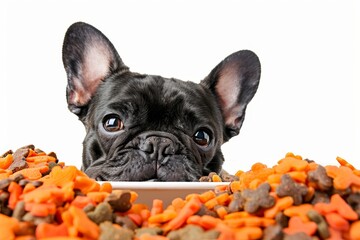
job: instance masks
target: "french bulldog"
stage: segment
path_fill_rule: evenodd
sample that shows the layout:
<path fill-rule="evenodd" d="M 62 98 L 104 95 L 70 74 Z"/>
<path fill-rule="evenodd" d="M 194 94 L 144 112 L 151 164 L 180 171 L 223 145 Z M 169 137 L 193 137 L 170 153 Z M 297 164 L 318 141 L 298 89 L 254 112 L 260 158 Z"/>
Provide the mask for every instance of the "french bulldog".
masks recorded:
<path fill-rule="evenodd" d="M 233 53 L 222 61 L 199 83 L 133 72 L 126 66 L 113 45 L 104 34 L 94 27 L 86 23 L 76 22 L 69 27 L 64 38 L 62 53 L 63 62 L 67 77 L 66 97 L 69 110 L 76 114 L 85 127 L 86 133 L 83 143 L 83 153 L 82 170 L 88 175 L 96 180 L 117 181 L 198 181 L 201 176 L 205 176 L 212 172 L 220 174 L 224 171 L 222 167 L 224 159 L 220 146 L 238 134 L 243 123 L 247 106 L 256 92 L 259 84 L 261 68 L 257 55 L 251 51 L 244 50 Z"/>

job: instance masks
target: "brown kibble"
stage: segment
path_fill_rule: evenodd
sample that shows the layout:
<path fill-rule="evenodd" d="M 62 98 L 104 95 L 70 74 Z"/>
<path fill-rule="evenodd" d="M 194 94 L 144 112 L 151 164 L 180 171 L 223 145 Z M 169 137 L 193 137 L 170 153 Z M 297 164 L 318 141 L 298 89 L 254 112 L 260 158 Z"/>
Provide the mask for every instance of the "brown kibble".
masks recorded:
<path fill-rule="evenodd" d="M 10 184 L 12 180 L 11 180 L 7 178 L 5 179 L 0 180 L 0 190 L 4 190 L 7 191 L 7 189 Z"/>
<path fill-rule="evenodd" d="M 294 205 L 299 205 L 304 202 L 303 201 L 303 197 L 307 194 L 308 190 L 307 187 L 301 184 L 296 183 L 288 174 L 284 174 L 281 178 L 281 183 L 276 189 L 276 194 L 280 197 L 290 196 L 292 197 L 294 201 Z"/>
<path fill-rule="evenodd" d="M 55 215 L 49 215 L 45 217 L 38 217 L 34 216 L 29 212 L 28 212 L 23 216 L 22 220 L 28 222 L 30 222 L 35 225 L 39 225 L 41 223 L 53 223 L 55 221 L 54 216 Z"/>
<path fill-rule="evenodd" d="M 269 208 L 275 205 L 275 199 L 273 196 L 269 195 L 271 188 L 269 183 L 263 183 L 255 190 L 246 189 L 242 192 L 241 196 L 245 199 L 244 210 L 250 213 L 254 213 L 258 211 L 259 209 L 264 208 Z"/>
<path fill-rule="evenodd" d="M 115 240 L 132 240 L 134 235 L 133 231 L 126 229 L 127 228 L 115 227 L 111 222 L 107 221 L 100 224 L 101 235 L 100 233 L 100 235 L 99 240 L 110 240 L 108 239 Z"/>
<path fill-rule="evenodd" d="M 282 231 L 282 227 L 279 225 L 272 225 L 267 227 L 266 227 L 263 234 L 263 240 L 282 240 L 284 235 Z"/>
<path fill-rule="evenodd" d="M 25 178 L 24 177 L 22 174 L 18 173 L 16 174 L 15 174 L 13 179 L 12 180 L 17 183 L 18 183 Z"/>
<path fill-rule="evenodd" d="M 26 162 L 26 157 L 28 156 L 29 152 L 30 149 L 34 150 L 34 145 L 27 145 L 16 150 L 13 154 L 13 162 L 8 169 L 12 171 L 13 171 L 13 173 L 26 168 L 28 167 L 28 164 Z"/>
<path fill-rule="evenodd" d="M 12 214 L 12 217 L 18 219 L 20 221 L 21 221 L 23 217 L 26 213 L 25 208 L 25 202 L 23 201 L 19 201 L 16 205 L 16 206 Z"/>
<path fill-rule="evenodd" d="M 245 198 L 242 197 L 241 192 L 237 192 L 233 193 L 233 199 L 229 204 L 229 211 L 230 213 L 235 212 L 241 211 L 245 208 L 244 207 L 246 201 Z"/>
<path fill-rule="evenodd" d="M 201 182 L 210 182 L 213 180 L 208 176 L 203 176 L 198 180 Z"/>
<path fill-rule="evenodd" d="M 196 215 L 201 216 L 208 215 L 210 216 L 217 217 L 217 213 L 214 211 L 209 209 L 203 205 L 202 204 L 198 212 L 196 212 Z M 216 207 L 215 205 L 214 209 Z"/>
<path fill-rule="evenodd" d="M 190 224 L 178 230 L 172 231 L 166 236 L 171 240 L 196 240 L 203 239 L 212 240 L 216 240 L 218 237 L 218 232 L 216 235 L 216 232 L 209 234 L 210 236 L 206 235 L 206 232 L 200 227 L 195 225 Z M 215 238 L 210 238 L 211 237 L 211 235 Z M 210 237 L 208 238 L 204 238 L 206 237 L 205 236 Z"/>
<path fill-rule="evenodd" d="M 219 175 L 224 183 L 225 182 L 239 181 L 239 177 L 235 175 L 229 174 L 227 171 L 223 170 L 222 170 Z"/>
<path fill-rule="evenodd" d="M 8 201 L 10 194 L 7 192 L 0 192 L 0 203 L 6 203 Z"/>
<path fill-rule="evenodd" d="M 15 161 L 15 159 L 8 169 L 12 171 L 14 173 L 23 169 L 28 168 L 28 165 L 26 161 L 25 160 L 21 160 Z"/>
<path fill-rule="evenodd" d="M 11 216 L 12 212 L 12 211 L 8 206 L 8 201 L 10 194 L 7 192 L 0 192 L 0 213 L 8 216 Z"/>
<path fill-rule="evenodd" d="M 119 225 L 123 227 L 128 229 L 133 230 L 137 229 L 139 227 L 127 216 L 115 216 L 115 220 L 114 222 Z"/>
<path fill-rule="evenodd" d="M 311 204 L 315 205 L 316 203 L 321 202 L 328 203 L 330 202 L 330 198 L 328 194 L 324 192 L 319 191 L 315 191 L 313 199 L 311 200 Z"/>
<path fill-rule="evenodd" d="M 285 240 L 313 240 L 311 236 L 307 235 L 306 233 L 300 232 L 299 233 L 291 234 L 285 234 L 284 238 L 282 239 Z"/>
<path fill-rule="evenodd" d="M 13 154 L 13 151 L 11 150 L 9 150 L 7 151 L 0 156 L 2 158 L 6 157 L 8 154 Z"/>
<path fill-rule="evenodd" d="M 319 165 L 318 166 L 316 169 L 317 170 L 309 171 L 308 174 L 308 181 L 311 182 L 315 183 L 318 188 L 322 191 L 327 191 L 331 189 L 333 185 L 333 182 L 331 178 L 327 175 L 326 170 L 323 166 Z"/>
<path fill-rule="evenodd" d="M 330 237 L 330 234 L 328 226 L 325 220 L 322 215 L 318 212 L 314 210 L 310 210 L 307 214 L 307 217 L 312 221 L 316 223 L 317 223 L 317 231 L 321 238 L 322 239 L 326 239 Z"/>
<path fill-rule="evenodd" d="M 289 227 L 288 226 L 289 217 L 287 216 L 282 212 L 278 212 L 275 217 L 275 220 L 277 224 L 283 228 Z"/>
<path fill-rule="evenodd" d="M 34 236 L 33 238 L 30 236 L 35 235 L 36 227 L 38 227 L 30 222 L 19 222 L 19 227 L 16 232 L 15 232 L 18 237 L 19 235 L 19 239 L 26 240 L 36 240 L 36 238 Z M 20 236 L 27 236 L 27 238 L 22 239 Z"/>
<path fill-rule="evenodd" d="M 84 212 L 86 213 L 93 212 L 95 210 L 96 206 L 90 203 L 91 204 L 87 204 L 83 209 Z"/>
<path fill-rule="evenodd" d="M 360 193 L 358 192 L 354 193 L 352 193 L 348 196 L 346 200 L 347 200 L 347 202 L 354 210 L 358 215 L 360 218 Z"/>
<path fill-rule="evenodd" d="M 94 211 L 86 213 L 90 220 L 91 220 L 97 224 L 99 225 L 99 224 L 103 222 L 108 221 L 112 222 L 112 209 L 109 203 L 107 202 L 102 202 L 97 205 Z"/>
<path fill-rule="evenodd" d="M 131 193 L 128 191 L 114 191 L 107 197 L 106 197 L 105 201 L 108 202 L 115 211 L 124 212 L 128 211 L 131 207 L 131 203 L 130 201 L 131 197 Z"/>
<path fill-rule="evenodd" d="M 159 227 L 148 227 L 144 228 L 141 228 L 135 229 L 135 236 L 138 237 L 139 237 L 144 234 L 155 235 L 161 235 L 163 234 L 163 230 Z"/>
<path fill-rule="evenodd" d="M 59 162 L 58 161 L 58 160 L 57 156 L 55 152 L 51 152 L 46 155 L 56 158 L 54 159 L 56 159 L 55 163 Z"/>

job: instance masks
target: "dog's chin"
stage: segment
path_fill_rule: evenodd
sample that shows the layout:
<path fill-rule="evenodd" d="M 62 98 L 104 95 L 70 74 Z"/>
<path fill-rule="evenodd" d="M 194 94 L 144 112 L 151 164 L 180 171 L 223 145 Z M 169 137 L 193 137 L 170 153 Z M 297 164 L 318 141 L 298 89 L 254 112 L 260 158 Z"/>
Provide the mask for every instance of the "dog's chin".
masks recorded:
<path fill-rule="evenodd" d="M 105 160 L 100 163 L 100 162 L 95 161 L 93 165 L 88 167 L 85 172 L 88 176 L 100 181 L 138 181 L 161 182 L 188 181 L 198 181 L 202 174 L 201 166 L 195 163 L 194 159 L 189 159 L 189 157 L 185 155 L 172 155 L 166 156 L 158 160 L 154 160 L 154 156 L 151 155 L 139 150 L 133 150 L 131 151 L 123 151 L 118 155 L 110 159 Z"/>

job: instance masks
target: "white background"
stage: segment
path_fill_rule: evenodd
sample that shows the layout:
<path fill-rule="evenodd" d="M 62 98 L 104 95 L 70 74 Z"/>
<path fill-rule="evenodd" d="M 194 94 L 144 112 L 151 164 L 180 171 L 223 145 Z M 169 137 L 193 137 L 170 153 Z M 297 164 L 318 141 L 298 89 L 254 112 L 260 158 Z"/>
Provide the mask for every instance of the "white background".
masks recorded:
<path fill-rule="evenodd" d="M 54 151 L 65 164 L 81 166 L 82 141 L 85 134 L 84 128 L 76 116 L 68 111 L 65 96 L 66 78 L 61 59 L 62 38 L 68 26 L 77 21 L 84 21 L 97 27 L 113 42 L 124 62 L 134 71 L 199 82 L 226 56 L 240 49 L 249 49 L 258 54 L 262 64 L 262 75 L 258 91 L 248 108 L 247 115 L 240 135 L 224 145 L 223 150 L 226 160 L 225 169 L 232 173 L 239 169 L 248 170 L 253 163 L 262 162 L 272 166 L 289 151 L 324 164 L 337 164 L 335 157 L 340 155 L 360 169 L 360 36 L 360 5 L 354 1 L 311 0 L 291 1 L 147 1 L 43 1 L 2 1 L 1 12 L 0 113 L 0 153 L 31 143 L 47 152 Z"/>

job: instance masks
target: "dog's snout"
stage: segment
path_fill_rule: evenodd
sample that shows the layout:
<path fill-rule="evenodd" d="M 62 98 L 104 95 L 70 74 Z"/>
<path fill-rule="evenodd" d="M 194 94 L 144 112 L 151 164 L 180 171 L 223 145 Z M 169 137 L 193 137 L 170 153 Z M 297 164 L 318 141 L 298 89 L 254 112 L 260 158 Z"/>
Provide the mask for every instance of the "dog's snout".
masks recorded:
<path fill-rule="evenodd" d="M 158 161 L 162 159 L 166 156 L 175 154 L 176 150 L 176 145 L 170 138 L 155 136 L 151 136 L 146 138 L 140 143 L 139 148 L 140 150 L 145 152 L 150 155 L 151 158 L 154 159 L 158 160 Z"/>

